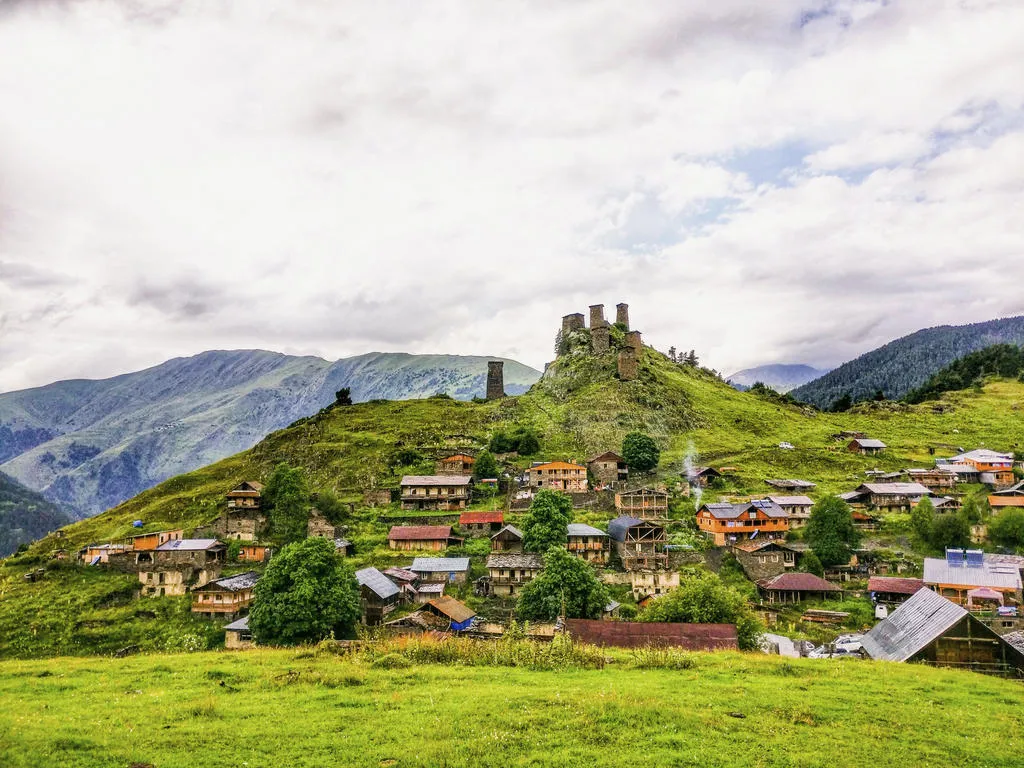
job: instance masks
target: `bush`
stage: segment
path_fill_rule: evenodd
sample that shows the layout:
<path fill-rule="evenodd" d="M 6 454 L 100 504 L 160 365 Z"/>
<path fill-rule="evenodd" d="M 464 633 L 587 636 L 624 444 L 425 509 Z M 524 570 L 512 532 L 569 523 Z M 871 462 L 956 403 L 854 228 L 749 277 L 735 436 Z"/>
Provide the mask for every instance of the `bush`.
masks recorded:
<path fill-rule="evenodd" d="M 971 546 L 971 534 L 970 525 L 962 514 L 946 514 L 938 517 L 932 526 L 929 541 L 933 548 L 941 552 L 948 548 L 965 548 Z"/>
<path fill-rule="evenodd" d="M 1011 507 L 1001 512 L 993 518 L 989 525 L 989 536 L 993 542 L 1004 546 L 1017 547 L 1024 546 L 1024 509 Z"/>

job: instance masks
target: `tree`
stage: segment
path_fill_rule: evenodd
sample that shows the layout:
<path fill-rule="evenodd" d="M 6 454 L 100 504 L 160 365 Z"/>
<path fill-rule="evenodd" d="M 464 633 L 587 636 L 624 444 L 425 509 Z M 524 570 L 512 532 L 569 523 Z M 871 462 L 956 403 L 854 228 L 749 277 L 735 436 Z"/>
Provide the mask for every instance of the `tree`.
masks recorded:
<path fill-rule="evenodd" d="M 241 551 L 242 543 L 240 539 L 233 539 L 228 544 L 226 555 L 227 562 L 237 563 Z"/>
<path fill-rule="evenodd" d="M 322 513 L 327 520 L 336 525 L 342 522 L 347 511 L 345 504 L 340 500 L 335 492 L 329 489 L 320 491 L 317 495 L 316 506 L 318 510 Z"/>
<path fill-rule="evenodd" d="M 532 429 L 524 428 L 518 428 L 513 434 L 513 438 L 515 445 L 515 449 L 519 455 L 528 456 L 535 454 L 540 450 L 540 443 L 537 435 Z"/>
<path fill-rule="evenodd" d="M 763 628 L 749 608 L 745 597 L 739 592 L 727 586 L 714 573 L 696 572 L 685 577 L 679 586 L 660 598 L 652 600 L 639 616 L 640 621 L 651 622 L 714 623 L 736 624 L 739 646 L 742 650 L 753 650 L 757 648 Z"/>
<path fill-rule="evenodd" d="M 263 576 L 256 584 L 249 622 L 255 640 L 261 644 L 291 645 L 306 642 L 316 642 L 331 635 L 350 636 L 359 617 L 360 612 L 358 583 L 344 561 L 336 556 L 333 543 L 323 538 L 312 538 L 286 545 L 270 562 Z"/>
<path fill-rule="evenodd" d="M 491 437 L 488 447 L 489 451 L 496 454 L 503 454 L 511 452 L 515 450 L 515 446 L 513 440 L 502 430 L 497 430 Z"/>
<path fill-rule="evenodd" d="M 351 392 L 350 388 L 346 387 L 336 391 L 336 404 L 340 406 L 345 406 L 352 405 Z"/>
<path fill-rule="evenodd" d="M 677 362 L 677 351 L 675 346 L 671 346 L 668 351 L 668 358 L 673 362 Z"/>
<path fill-rule="evenodd" d="M 987 500 L 980 501 L 974 496 L 968 496 L 964 501 L 961 513 L 970 524 L 977 524 L 982 521 L 983 515 L 981 508 L 983 504 L 988 510 Z"/>
<path fill-rule="evenodd" d="M 568 618 L 600 618 L 604 608 L 610 600 L 607 589 L 597 577 L 593 567 L 560 546 L 552 546 L 544 556 L 544 569 L 539 575 L 524 586 L 517 601 L 516 612 L 520 619 L 550 621 L 563 614 Z"/>
<path fill-rule="evenodd" d="M 491 452 L 485 450 L 478 455 L 473 465 L 473 478 L 477 480 L 492 478 L 497 478 L 499 474 L 499 470 L 497 462 Z"/>
<path fill-rule="evenodd" d="M 989 525 L 989 536 L 992 541 L 1003 546 L 1018 547 L 1024 546 L 1024 508 L 1008 507 L 993 518 Z"/>
<path fill-rule="evenodd" d="M 825 496 L 814 505 L 804 533 L 804 539 L 824 566 L 843 565 L 849 562 L 853 552 L 860 541 L 860 535 L 854 526 L 851 507 L 836 496 Z"/>
<path fill-rule="evenodd" d="M 622 454 L 628 466 L 632 469 L 643 472 L 649 471 L 657 467 L 660 457 L 660 451 L 654 440 L 648 435 L 637 430 L 626 435 L 622 444 Z"/>
<path fill-rule="evenodd" d="M 305 536 L 308 514 L 309 492 L 303 469 L 293 468 L 286 462 L 282 462 L 275 468 L 264 489 L 263 496 L 267 509 L 273 538 L 282 543 L 297 541 Z"/>
<path fill-rule="evenodd" d="M 567 527 L 573 518 L 572 499 L 567 494 L 547 489 L 542 489 L 536 493 L 523 523 L 523 545 L 526 552 L 545 553 L 552 547 L 564 547 L 567 541 Z"/>
<path fill-rule="evenodd" d="M 831 404 L 828 410 L 835 413 L 848 411 L 853 406 L 853 401 L 849 392 L 845 392 Z"/>
<path fill-rule="evenodd" d="M 806 573 L 810 573 L 823 578 L 824 576 L 824 568 L 820 560 L 813 551 L 808 551 L 802 556 L 800 570 Z"/>
<path fill-rule="evenodd" d="M 911 511 L 911 523 L 914 530 L 917 535 L 922 541 L 927 542 L 930 538 L 935 516 L 935 512 L 934 505 L 928 497 L 924 497 Z"/>
<path fill-rule="evenodd" d="M 948 548 L 965 548 L 971 545 L 971 530 L 970 525 L 962 514 L 956 514 L 947 514 L 937 517 L 933 524 L 929 540 L 933 548 L 939 551 L 943 551 Z"/>

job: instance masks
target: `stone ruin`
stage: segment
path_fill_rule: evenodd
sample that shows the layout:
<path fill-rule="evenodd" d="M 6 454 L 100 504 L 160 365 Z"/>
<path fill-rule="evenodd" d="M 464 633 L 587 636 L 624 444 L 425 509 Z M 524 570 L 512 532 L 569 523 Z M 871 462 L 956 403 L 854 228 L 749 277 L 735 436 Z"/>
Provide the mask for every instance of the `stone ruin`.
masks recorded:
<path fill-rule="evenodd" d="M 488 366 L 486 390 L 486 400 L 500 399 L 505 397 L 503 382 L 503 361 L 489 361 Z"/>
<path fill-rule="evenodd" d="M 638 363 L 642 348 L 642 338 L 640 332 L 629 328 L 628 304 L 620 303 L 616 305 L 616 325 L 625 330 L 625 346 L 618 351 L 617 368 L 620 380 L 636 380 L 638 373 Z M 611 336 L 611 326 L 604 316 L 604 305 L 598 304 L 589 306 L 589 316 L 591 343 L 591 350 L 596 355 L 602 355 L 612 351 Z M 562 317 L 561 337 L 567 337 L 573 332 L 587 329 L 584 314 L 574 313 Z"/>

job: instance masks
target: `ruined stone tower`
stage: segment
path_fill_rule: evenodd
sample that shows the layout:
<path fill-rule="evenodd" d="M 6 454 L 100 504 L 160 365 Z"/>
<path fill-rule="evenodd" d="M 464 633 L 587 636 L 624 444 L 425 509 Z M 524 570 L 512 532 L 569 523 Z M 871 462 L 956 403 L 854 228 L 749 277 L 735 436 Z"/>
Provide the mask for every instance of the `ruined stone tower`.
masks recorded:
<path fill-rule="evenodd" d="M 574 313 L 563 317 L 562 322 L 562 331 L 563 337 L 574 331 L 585 329 L 585 320 L 582 313 Z"/>
<path fill-rule="evenodd" d="M 486 399 L 490 400 L 503 398 L 505 395 L 503 384 L 503 361 L 488 361 L 488 367 L 486 393 Z"/>
<path fill-rule="evenodd" d="M 590 324 L 591 330 L 608 325 L 604 315 L 604 305 L 599 304 L 589 306 L 590 320 Z"/>
<path fill-rule="evenodd" d="M 599 326 L 593 327 L 591 333 L 592 349 L 595 354 L 603 354 L 608 352 L 610 348 L 610 330 L 609 325 L 605 324 Z"/>
<path fill-rule="evenodd" d="M 628 331 L 625 335 L 625 344 L 632 349 L 637 356 L 640 355 L 642 348 L 642 340 L 640 331 Z"/>
<path fill-rule="evenodd" d="M 620 380 L 625 381 L 631 381 L 636 379 L 638 375 L 638 360 L 637 355 L 632 347 L 627 346 L 621 349 L 618 354 L 617 367 Z"/>
<path fill-rule="evenodd" d="M 624 303 L 620 303 L 616 305 L 616 324 L 621 324 L 627 331 L 629 328 L 628 304 Z"/>

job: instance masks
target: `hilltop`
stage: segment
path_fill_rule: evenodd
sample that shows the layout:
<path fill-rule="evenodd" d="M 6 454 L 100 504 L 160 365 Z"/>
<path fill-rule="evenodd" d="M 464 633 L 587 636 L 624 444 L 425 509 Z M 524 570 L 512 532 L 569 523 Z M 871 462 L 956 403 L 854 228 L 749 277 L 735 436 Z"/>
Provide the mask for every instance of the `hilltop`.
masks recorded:
<path fill-rule="evenodd" d="M 259 350 L 209 351 L 192 357 L 174 359 L 149 369 L 108 379 L 65 381 L 38 388 L 0 394 L 0 470 L 82 517 L 103 511 L 170 477 L 201 467 L 246 449 L 271 432 L 311 414 L 333 401 L 337 390 L 349 386 L 353 400 L 418 398 L 442 392 L 463 400 L 483 393 L 488 357 L 373 353 L 331 362 L 315 357 L 297 357 Z M 509 359 L 505 364 L 506 389 L 511 393 L 523 393 L 541 373 Z"/>
<path fill-rule="evenodd" d="M 795 389 L 790 393 L 798 399 L 825 409 L 846 393 L 855 401 L 870 399 L 880 390 L 888 399 L 900 399 L 910 391 L 921 386 L 934 374 L 960 357 L 988 346 L 1001 343 L 1024 344 L 1024 315 L 961 326 L 942 326 L 924 329 L 886 344 L 838 367 L 817 379 Z"/>

